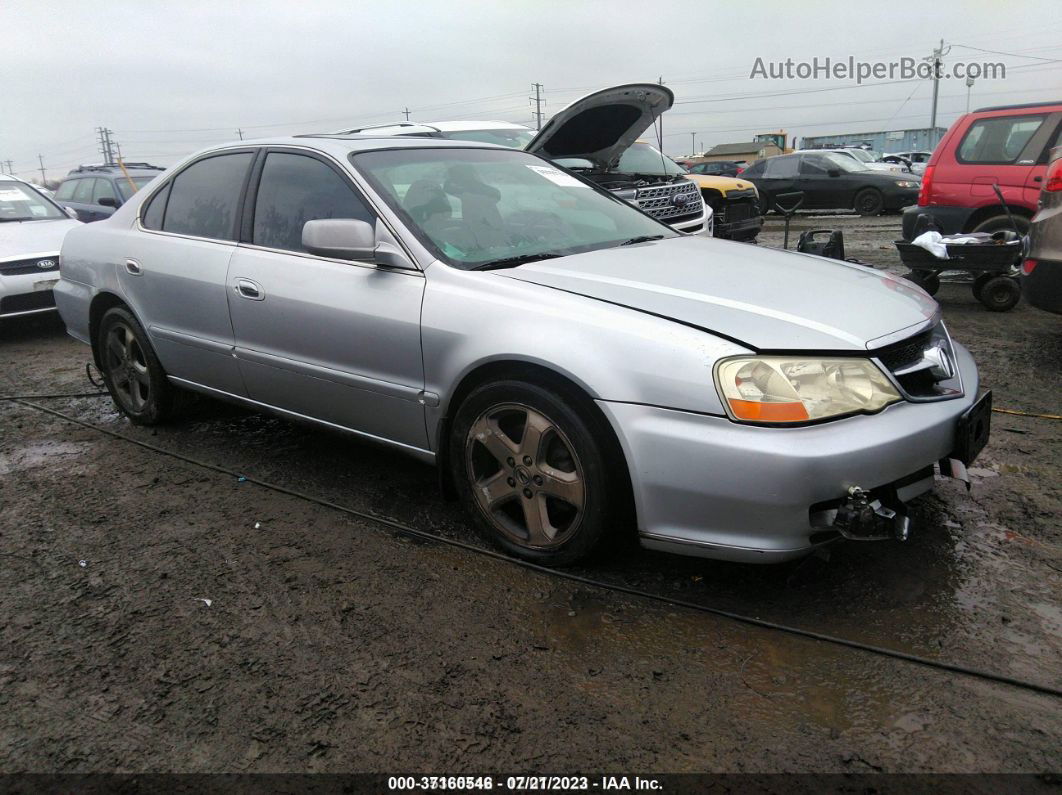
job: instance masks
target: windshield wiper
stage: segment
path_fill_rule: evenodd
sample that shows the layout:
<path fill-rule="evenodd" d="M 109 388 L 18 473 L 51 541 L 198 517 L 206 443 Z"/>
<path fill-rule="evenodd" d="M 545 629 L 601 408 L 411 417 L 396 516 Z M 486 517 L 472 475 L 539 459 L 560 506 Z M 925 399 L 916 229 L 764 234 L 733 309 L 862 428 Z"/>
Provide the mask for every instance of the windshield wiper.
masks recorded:
<path fill-rule="evenodd" d="M 478 264 L 469 270 L 485 270 L 515 267 L 520 265 L 542 260 L 558 258 L 564 255 L 552 253 L 540 253 L 536 254 L 528 254 L 493 260 Z"/>
<path fill-rule="evenodd" d="M 32 217 L 25 217 L 13 218 L 7 217 L 9 218 L 0 218 L 0 222 L 21 222 L 33 220 L 35 219 Z"/>
<path fill-rule="evenodd" d="M 645 235 L 631 238 L 617 245 L 619 246 L 627 246 L 636 244 L 664 239 L 664 234 L 659 234 L 657 235 Z"/>

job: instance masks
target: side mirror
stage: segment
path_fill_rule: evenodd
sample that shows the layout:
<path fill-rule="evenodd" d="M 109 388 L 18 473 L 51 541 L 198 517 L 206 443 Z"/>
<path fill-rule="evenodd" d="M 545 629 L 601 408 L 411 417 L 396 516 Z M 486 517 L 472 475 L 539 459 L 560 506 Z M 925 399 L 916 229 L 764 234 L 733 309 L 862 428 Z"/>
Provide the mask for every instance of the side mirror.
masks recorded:
<path fill-rule="evenodd" d="M 400 269 L 415 270 L 415 266 L 408 259 L 390 233 L 382 224 L 379 236 L 372 224 L 356 219 L 319 219 L 305 222 L 301 238 L 303 246 L 309 253 L 320 256 L 346 260 L 372 262 L 380 266 Z"/>
<path fill-rule="evenodd" d="M 117 200 L 113 197 L 101 197 L 98 201 L 99 205 L 113 208 L 117 208 L 119 206 Z"/>
<path fill-rule="evenodd" d="M 73 208 L 67 207 L 63 207 L 64 213 L 71 219 L 75 220 L 79 220 L 77 212 Z"/>
<path fill-rule="evenodd" d="M 829 169 L 827 172 L 828 176 L 832 178 L 837 178 L 841 176 L 841 173 L 839 169 Z"/>

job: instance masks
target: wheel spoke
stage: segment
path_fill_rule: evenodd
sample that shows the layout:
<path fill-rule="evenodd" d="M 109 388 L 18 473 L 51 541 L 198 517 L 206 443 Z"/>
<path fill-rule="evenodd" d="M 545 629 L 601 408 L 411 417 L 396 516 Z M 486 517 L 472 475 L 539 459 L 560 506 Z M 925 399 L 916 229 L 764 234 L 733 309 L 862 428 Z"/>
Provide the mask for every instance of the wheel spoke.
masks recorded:
<path fill-rule="evenodd" d="M 544 466 L 540 470 L 544 480 L 541 491 L 549 496 L 567 503 L 577 509 L 581 510 L 584 502 L 584 494 L 583 483 L 576 472 L 568 473 Z"/>
<path fill-rule="evenodd" d="M 516 488 L 508 483 L 511 477 L 505 470 L 501 470 L 476 486 L 482 496 L 482 500 L 491 511 L 500 505 L 518 496 L 518 492 Z"/>
<path fill-rule="evenodd" d="M 518 448 L 501 430 L 495 421 L 482 416 L 472 427 L 471 433 L 475 440 L 482 444 L 493 457 L 504 467 L 507 463 L 507 459 L 514 457 L 518 452 Z"/>
<path fill-rule="evenodd" d="M 134 361 L 133 350 L 135 339 L 129 327 L 121 326 L 124 336 L 123 346 L 124 344 L 125 359 L 128 361 Z"/>
<path fill-rule="evenodd" d="M 547 433 L 553 429 L 553 425 L 547 418 L 529 409 L 526 413 L 526 419 L 519 447 L 519 453 L 521 457 L 526 456 L 537 462 L 541 459 L 542 442 Z"/>
<path fill-rule="evenodd" d="M 115 363 L 119 363 L 123 361 L 125 354 L 125 349 L 122 341 L 113 333 L 108 336 L 108 341 L 107 345 L 108 351 L 115 359 Z"/>
<path fill-rule="evenodd" d="M 522 500 L 522 504 L 528 536 L 527 543 L 537 546 L 549 545 L 557 533 L 550 523 L 546 507 L 546 500 L 544 496 L 538 495 L 533 498 Z"/>

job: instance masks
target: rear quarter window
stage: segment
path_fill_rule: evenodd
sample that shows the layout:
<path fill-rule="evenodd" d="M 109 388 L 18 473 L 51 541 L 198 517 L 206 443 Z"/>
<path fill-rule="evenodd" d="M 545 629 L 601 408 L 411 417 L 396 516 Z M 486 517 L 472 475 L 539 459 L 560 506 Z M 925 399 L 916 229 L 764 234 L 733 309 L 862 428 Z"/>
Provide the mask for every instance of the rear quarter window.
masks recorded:
<path fill-rule="evenodd" d="M 963 137 L 956 154 L 956 159 L 962 163 L 991 164 L 1013 164 L 1018 160 L 1026 146 L 1045 120 L 1045 115 L 1027 115 L 1023 116 L 996 117 L 980 119 L 973 122 Z"/>
<path fill-rule="evenodd" d="M 59 187 L 56 192 L 55 198 L 58 200 L 70 200 L 73 196 L 79 180 L 65 180 Z"/>

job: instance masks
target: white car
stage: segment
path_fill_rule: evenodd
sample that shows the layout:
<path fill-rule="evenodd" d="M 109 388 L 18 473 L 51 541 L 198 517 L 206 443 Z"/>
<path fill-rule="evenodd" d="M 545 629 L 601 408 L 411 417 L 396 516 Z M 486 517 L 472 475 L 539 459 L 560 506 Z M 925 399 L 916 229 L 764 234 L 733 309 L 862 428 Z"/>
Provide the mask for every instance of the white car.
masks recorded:
<path fill-rule="evenodd" d="M 52 290 L 59 278 L 59 254 L 66 232 L 81 223 L 72 219 L 64 209 L 42 194 L 31 184 L 12 176 L 0 174 L 0 318 L 56 311 Z"/>
<path fill-rule="evenodd" d="M 658 220 L 683 233 L 712 235 L 714 230 L 713 210 L 704 200 L 697 185 L 689 180 L 686 171 L 649 143 L 638 140 L 674 102 L 673 91 L 659 84 L 626 84 L 595 91 L 563 107 L 537 132 L 521 125 L 498 121 L 456 121 L 429 123 L 404 122 L 344 129 L 333 135 L 363 134 L 368 135 L 423 137 L 496 144 L 543 156 L 604 188 Z"/>
<path fill-rule="evenodd" d="M 795 153 L 832 153 L 853 159 L 869 170 L 908 174 L 912 172 L 902 163 L 894 163 L 880 162 L 876 159 L 875 154 L 863 149 L 855 148 L 827 148 L 825 149 L 817 149 L 799 150 Z"/>

